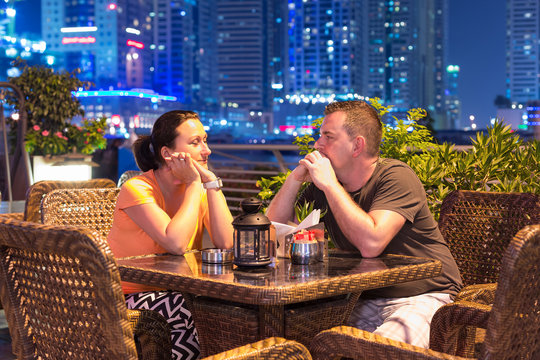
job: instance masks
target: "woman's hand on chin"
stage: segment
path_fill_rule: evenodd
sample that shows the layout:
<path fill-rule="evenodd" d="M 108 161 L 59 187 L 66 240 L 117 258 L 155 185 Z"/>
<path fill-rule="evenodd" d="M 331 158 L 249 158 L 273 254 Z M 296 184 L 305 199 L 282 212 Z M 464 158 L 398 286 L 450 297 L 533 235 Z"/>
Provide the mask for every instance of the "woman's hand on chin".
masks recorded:
<path fill-rule="evenodd" d="M 194 161 L 192 159 L 189 153 L 184 153 L 181 152 L 177 153 L 173 153 L 170 158 L 165 158 L 166 163 L 174 178 L 180 182 L 178 183 L 189 184 L 197 181 L 199 182 L 201 181 L 201 177 L 198 170 L 194 164 L 198 164 Z"/>
<path fill-rule="evenodd" d="M 202 182 L 203 183 L 216 180 L 216 175 L 211 171 L 206 168 L 206 167 L 195 161 L 193 161 L 193 163 L 199 174 Z"/>

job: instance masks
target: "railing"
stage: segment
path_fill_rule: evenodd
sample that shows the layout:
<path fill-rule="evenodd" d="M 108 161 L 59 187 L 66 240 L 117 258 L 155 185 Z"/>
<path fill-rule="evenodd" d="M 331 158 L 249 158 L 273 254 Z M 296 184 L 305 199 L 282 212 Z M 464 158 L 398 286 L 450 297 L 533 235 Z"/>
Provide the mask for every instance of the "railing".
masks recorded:
<path fill-rule="evenodd" d="M 223 191 L 227 199 L 228 204 L 231 211 L 236 212 L 240 210 L 239 204 L 244 198 L 256 196 L 260 190 L 256 186 L 256 182 L 262 177 L 271 177 L 295 167 L 300 159 L 299 150 L 296 145 L 250 144 L 209 144 L 212 154 L 209 165 L 210 169 L 223 179 L 224 186 Z M 471 145 L 455 145 L 456 151 L 467 151 L 471 149 Z"/>
<path fill-rule="evenodd" d="M 294 145 L 242 144 L 209 144 L 213 154 L 210 158 L 209 166 L 211 170 L 221 177 L 224 184 L 223 191 L 227 199 L 231 211 L 240 211 L 239 202 L 247 197 L 255 197 L 260 190 L 256 186 L 256 182 L 262 177 L 271 177 L 292 168 L 296 166 L 300 157 L 298 147 Z"/>

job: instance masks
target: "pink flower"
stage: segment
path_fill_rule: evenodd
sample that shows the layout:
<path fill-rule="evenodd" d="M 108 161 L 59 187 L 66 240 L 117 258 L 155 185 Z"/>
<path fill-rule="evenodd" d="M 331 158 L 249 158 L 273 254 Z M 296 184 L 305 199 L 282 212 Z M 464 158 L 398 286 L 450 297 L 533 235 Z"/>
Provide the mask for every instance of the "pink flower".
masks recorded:
<path fill-rule="evenodd" d="M 69 139 L 65 136 L 62 137 L 62 138 L 67 141 Z"/>
<path fill-rule="evenodd" d="M 90 142 L 87 140 L 85 140 L 84 143 L 87 144 Z"/>
<path fill-rule="evenodd" d="M 87 137 L 89 137 L 91 135 L 88 131 L 85 135 Z"/>
<path fill-rule="evenodd" d="M 49 135 L 49 131 L 45 130 L 41 133 L 43 136 L 48 136 Z"/>
<path fill-rule="evenodd" d="M 34 131 L 39 131 L 40 129 L 41 128 L 37 125 L 34 125 L 33 128 Z"/>
<path fill-rule="evenodd" d="M 63 138 L 63 134 L 59 131 L 55 133 L 56 136 L 60 138 Z"/>

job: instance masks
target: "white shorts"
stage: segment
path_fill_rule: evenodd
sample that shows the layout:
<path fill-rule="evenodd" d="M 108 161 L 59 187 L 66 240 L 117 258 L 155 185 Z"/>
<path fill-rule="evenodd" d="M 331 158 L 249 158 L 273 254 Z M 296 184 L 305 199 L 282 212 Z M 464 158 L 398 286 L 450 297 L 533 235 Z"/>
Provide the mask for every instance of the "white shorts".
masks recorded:
<path fill-rule="evenodd" d="M 430 323 L 435 312 L 442 306 L 452 301 L 450 294 L 440 293 L 427 293 L 425 294 L 403 298 L 392 298 L 360 299 L 353 310 L 348 322 L 349 325 L 364 330 L 395 340 L 425 348 L 429 348 Z"/>

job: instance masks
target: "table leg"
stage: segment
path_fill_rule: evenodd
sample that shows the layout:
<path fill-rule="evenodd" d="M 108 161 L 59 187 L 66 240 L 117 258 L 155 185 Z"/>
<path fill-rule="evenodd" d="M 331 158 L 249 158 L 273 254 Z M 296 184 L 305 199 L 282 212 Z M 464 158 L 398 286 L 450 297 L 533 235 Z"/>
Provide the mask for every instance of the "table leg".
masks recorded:
<path fill-rule="evenodd" d="M 205 319 L 199 318 L 201 314 L 194 310 L 194 296 L 189 293 L 183 292 L 182 294 L 184 298 L 187 309 L 191 312 L 195 327 L 196 329 L 198 324 Z M 210 355 L 208 352 L 208 346 L 206 343 L 207 339 L 203 336 L 198 336 L 200 348 L 201 356 L 205 356 Z"/>
<path fill-rule="evenodd" d="M 285 328 L 284 309 L 284 305 L 259 305 L 259 334 L 261 339 L 263 339 L 274 336 L 283 337 L 285 336 Z"/>
<path fill-rule="evenodd" d="M 357 293 L 350 293 L 349 295 L 347 307 L 345 311 L 345 312 L 343 320 L 343 325 L 347 325 L 348 320 L 361 294 L 361 292 Z"/>

